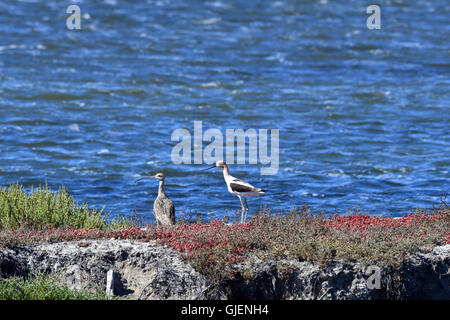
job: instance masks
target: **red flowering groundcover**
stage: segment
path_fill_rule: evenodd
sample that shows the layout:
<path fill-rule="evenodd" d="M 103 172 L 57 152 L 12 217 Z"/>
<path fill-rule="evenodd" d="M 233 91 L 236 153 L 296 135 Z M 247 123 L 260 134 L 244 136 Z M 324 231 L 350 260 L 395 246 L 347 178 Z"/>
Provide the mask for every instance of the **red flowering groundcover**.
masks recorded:
<path fill-rule="evenodd" d="M 228 224 L 216 219 L 207 223 L 181 224 L 173 226 L 157 227 L 149 224 L 145 230 L 138 227 L 129 227 L 113 230 L 105 230 L 94 228 L 75 229 L 71 228 L 49 228 L 41 230 L 21 230 L 0 232 L 0 246 L 22 245 L 38 241 L 46 241 L 50 242 L 75 240 L 112 238 L 121 239 L 133 239 L 141 241 L 155 241 L 159 244 L 169 246 L 180 252 L 200 271 L 211 275 L 228 274 L 232 271 L 232 264 L 243 261 L 246 255 L 253 253 L 263 258 L 293 258 L 323 264 L 332 259 L 355 259 L 370 263 L 398 265 L 411 253 L 421 248 L 427 247 L 431 248 L 440 244 L 450 243 L 450 210 L 446 205 L 430 213 L 416 212 L 399 218 L 372 216 L 358 214 L 354 215 L 325 217 L 320 214 L 315 214 L 306 208 L 299 210 L 295 209 L 284 215 L 264 212 L 252 217 L 246 224 Z"/>

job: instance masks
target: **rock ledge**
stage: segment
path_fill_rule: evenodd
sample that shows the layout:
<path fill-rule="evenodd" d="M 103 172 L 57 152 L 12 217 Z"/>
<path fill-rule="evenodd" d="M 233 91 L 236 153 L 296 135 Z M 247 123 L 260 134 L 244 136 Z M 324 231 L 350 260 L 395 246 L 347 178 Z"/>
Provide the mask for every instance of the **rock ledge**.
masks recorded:
<path fill-rule="evenodd" d="M 145 242 L 112 239 L 110 240 L 88 240 L 53 243 L 40 243 L 24 247 L 0 249 L 0 278 L 25 275 L 31 271 L 38 272 L 58 272 L 62 281 L 72 288 L 100 289 L 104 290 L 108 287 L 116 295 L 124 296 L 133 299 L 334 299 L 450 299 L 450 245 L 437 246 L 433 251 L 426 251 L 415 254 L 399 269 L 365 266 L 359 262 L 339 261 L 330 262 L 325 269 L 311 263 L 292 260 L 277 261 L 261 260 L 254 256 L 237 266 L 237 277 L 219 286 L 212 283 L 203 275 L 191 267 L 181 254 L 170 248 L 157 245 L 153 242 Z"/>

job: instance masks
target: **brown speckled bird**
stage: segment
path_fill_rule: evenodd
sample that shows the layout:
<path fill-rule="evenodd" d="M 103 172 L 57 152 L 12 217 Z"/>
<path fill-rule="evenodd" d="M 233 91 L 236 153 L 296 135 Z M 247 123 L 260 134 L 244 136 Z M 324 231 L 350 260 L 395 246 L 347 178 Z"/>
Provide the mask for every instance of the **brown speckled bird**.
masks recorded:
<path fill-rule="evenodd" d="M 158 226 L 163 225 L 163 226 L 174 225 L 175 223 L 175 208 L 173 202 L 169 199 L 165 193 L 164 189 L 165 179 L 165 175 L 162 173 L 158 173 L 154 176 L 148 176 L 141 178 L 136 181 L 137 182 L 143 179 L 153 178 L 159 180 L 159 184 L 158 195 L 154 202 L 153 211 L 156 221 Z"/>

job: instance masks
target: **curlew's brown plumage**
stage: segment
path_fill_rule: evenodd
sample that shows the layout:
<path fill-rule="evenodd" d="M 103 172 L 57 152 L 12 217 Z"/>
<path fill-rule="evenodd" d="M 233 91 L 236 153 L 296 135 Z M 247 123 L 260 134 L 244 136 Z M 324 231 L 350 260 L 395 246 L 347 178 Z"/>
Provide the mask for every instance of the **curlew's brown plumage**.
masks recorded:
<path fill-rule="evenodd" d="M 156 221 L 158 226 L 162 225 L 164 226 L 175 225 L 175 207 L 173 203 L 167 196 L 164 189 L 165 179 L 165 175 L 162 173 L 158 173 L 154 176 L 149 176 L 141 178 L 136 181 L 137 182 L 143 179 L 153 178 L 159 180 L 158 195 L 154 202 L 153 211 Z"/>

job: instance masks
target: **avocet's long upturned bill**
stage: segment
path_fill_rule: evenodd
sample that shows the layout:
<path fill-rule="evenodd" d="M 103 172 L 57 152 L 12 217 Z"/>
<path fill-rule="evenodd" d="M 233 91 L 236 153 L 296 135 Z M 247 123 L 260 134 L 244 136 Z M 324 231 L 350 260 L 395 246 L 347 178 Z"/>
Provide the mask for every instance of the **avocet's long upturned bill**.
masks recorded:
<path fill-rule="evenodd" d="M 175 208 L 173 202 L 169 199 L 165 193 L 164 189 L 165 179 L 165 175 L 162 173 L 158 173 L 154 176 L 148 176 L 140 178 L 135 182 L 145 179 L 153 178 L 159 180 L 159 184 L 158 195 L 154 202 L 153 213 L 156 219 L 157 225 L 175 225 Z"/>
<path fill-rule="evenodd" d="M 228 165 L 223 161 L 221 160 L 216 162 L 216 164 L 210 167 L 203 170 L 208 170 L 216 167 L 221 168 L 223 173 L 224 179 L 227 185 L 228 190 L 231 194 L 235 195 L 239 198 L 241 205 L 242 209 L 241 216 L 241 223 L 244 223 L 247 217 L 248 212 L 248 208 L 246 198 L 259 195 L 265 193 L 266 191 L 260 188 L 257 188 L 246 182 L 236 178 L 230 175 Z M 244 203 L 242 200 L 243 197 Z"/>

